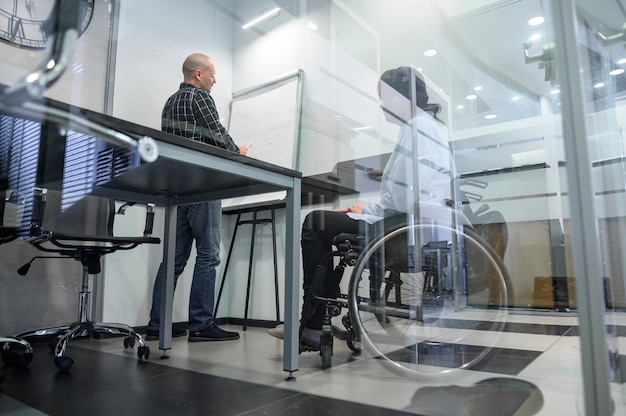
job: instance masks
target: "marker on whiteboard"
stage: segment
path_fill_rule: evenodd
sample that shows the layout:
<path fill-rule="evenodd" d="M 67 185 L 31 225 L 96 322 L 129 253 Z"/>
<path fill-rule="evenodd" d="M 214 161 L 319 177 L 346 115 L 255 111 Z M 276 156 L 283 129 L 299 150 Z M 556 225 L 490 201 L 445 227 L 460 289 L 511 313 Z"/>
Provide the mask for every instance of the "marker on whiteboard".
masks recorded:
<path fill-rule="evenodd" d="M 249 148 L 253 146 L 253 142 L 251 142 L 245 147 L 248 148 Z"/>

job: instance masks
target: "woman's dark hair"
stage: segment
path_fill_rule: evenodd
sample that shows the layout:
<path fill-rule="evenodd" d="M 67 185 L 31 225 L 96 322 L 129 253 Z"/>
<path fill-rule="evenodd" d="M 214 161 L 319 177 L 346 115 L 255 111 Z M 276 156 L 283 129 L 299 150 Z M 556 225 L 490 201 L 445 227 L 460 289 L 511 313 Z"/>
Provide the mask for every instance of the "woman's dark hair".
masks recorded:
<path fill-rule="evenodd" d="M 429 98 L 427 92 L 425 82 L 421 75 L 418 71 L 414 71 L 409 67 L 400 67 L 388 70 L 383 73 L 380 78 L 380 81 L 388 85 L 405 97 L 410 100 L 412 99 L 410 91 L 410 81 L 411 73 L 415 73 L 415 99 L 418 107 L 432 114 L 435 119 L 439 120 L 436 115 L 441 110 L 441 106 L 437 104 L 428 103 Z"/>

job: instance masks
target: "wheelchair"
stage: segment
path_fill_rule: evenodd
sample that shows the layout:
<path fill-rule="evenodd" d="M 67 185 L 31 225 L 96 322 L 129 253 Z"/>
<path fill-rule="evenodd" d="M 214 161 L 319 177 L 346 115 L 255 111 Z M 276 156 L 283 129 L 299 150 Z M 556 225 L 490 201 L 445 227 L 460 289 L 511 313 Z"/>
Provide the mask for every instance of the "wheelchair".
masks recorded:
<path fill-rule="evenodd" d="M 401 215 L 369 235 L 338 234 L 332 244 L 336 248 L 322 260 L 332 266 L 332 278 L 338 283 L 348 267 L 352 269 L 347 293 L 327 298 L 315 296 L 317 307 L 325 307 L 325 316 L 320 338 L 319 351 L 322 369 L 331 368 L 333 351 L 333 331 L 337 336 L 337 329 L 331 325 L 331 319 L 340 315 L 343 308 L 349 311 L 342 317 L 343 335 L 350 350 L 357 352 L 364 350 L 392 371 L 406 377 L 437 377 L 457 370 L 476 367 L 491 354 L 506 323 L 507 310 L 513 295 L 509 276 L 500 256 L 486 240 L 470 225 L 454 227 L 432 223 L 407 222 L 407 215 Z M 301 343 L 301 352 L 316 350 Z"/>

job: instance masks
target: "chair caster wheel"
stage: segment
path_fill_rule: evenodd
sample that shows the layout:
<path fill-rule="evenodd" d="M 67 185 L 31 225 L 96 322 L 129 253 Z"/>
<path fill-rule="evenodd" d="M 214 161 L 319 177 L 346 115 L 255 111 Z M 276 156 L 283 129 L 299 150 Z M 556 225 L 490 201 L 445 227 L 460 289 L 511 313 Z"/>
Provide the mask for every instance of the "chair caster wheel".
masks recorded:
<path fill-rule="evenodd" d="M 59 357 L 55 357 L 55 366 L 61 370 L 64 371 L 68 371 L 73 365 L 73 360 L 71 357 L 61 356 Z"/>
<path fill-rule="evenodd" d="M 20 352 L 9 349 L 3 349 L 2 354 L 2 359 L 5 365 L 9 365 L 21 367 L 27 367 L 33 359 L 33 353 L 31 352 L 20 353 Z"/>
<path fill-rule="evenodd" d="M 135 338 L 131 337 L 128 337 L 124 338 L 123 344 L 125 348 L 133 348 L 135 345 Z"/>
<path fill-rule="evenodd" d="M 146 360 L 149 358 L 150 354 L 150 350 L 148 346 L 139 346 L 137 350 L 137 356 L 139 360 L 146 359 Z"/>
<path fill-rule="evenodd" d="M 363 350 L 363 348 L 359 337 L 355 330 L 351 328 L 348 332 L 346 341 L 348 346 L 351 351 L 359 353 Z"/>

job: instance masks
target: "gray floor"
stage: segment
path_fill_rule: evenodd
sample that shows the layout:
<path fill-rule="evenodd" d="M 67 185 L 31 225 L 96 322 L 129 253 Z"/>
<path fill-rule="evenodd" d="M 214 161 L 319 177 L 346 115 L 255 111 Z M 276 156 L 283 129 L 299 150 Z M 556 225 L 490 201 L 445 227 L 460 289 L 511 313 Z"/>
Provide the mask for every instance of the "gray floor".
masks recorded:
<path fill-rule="evenodd" d="M 460 414 L 461 407 L 470 415 L 582 415 L 582 390 L 579 347 L 574 317 L 508 315 L 506 330 L 500 334 L 497 346 L 486 362 L 474 369 L 452 371 L 446 375 L 427 375 L 411 379 L 399 376 L 365 353 L 355 354 L 342 341 L 336 340 L 332 367 L 321 371 L 319 354 L 312 352 L 300 354 L 300 368 L 294 381 L 285 381 L 287 374 L 282 371 L 282 341 L 266 335 L 266 329 L 250 327 L 245 331 L 232 325 L 224 328 L 241 331 L 241 339 L 227 342 L 190 343 L 184 338 L 176 338 L 166 360 L 162 358 L 157 342 L 149 342 L 152 356 L 146 361 L 136 360 L 136 349 L 125 349 L 120 339 L 84 340 L 73 343 L 66 353 L 76 361 L 68 373 L 56 371 L 47 346 L 38 346 L 32 363 L 25 369 L 5 366 L 1 369 L 6 378 L 0 388 L 0 414 L 98 415 L 145 414 L 157 415 L 178 414 L 251 415 L 256 414 L 287 415 L 397 415 L 412 414 L 445 415 Z M 477 328 L 461 330 L 463 341 L 473 349 L 487 334 Z M 612 383 L 617 414 L 626 414 L 623 398 L 624 384 Z M 466 348 L 449 348 L 450 354 L 468 353 Z"/>

